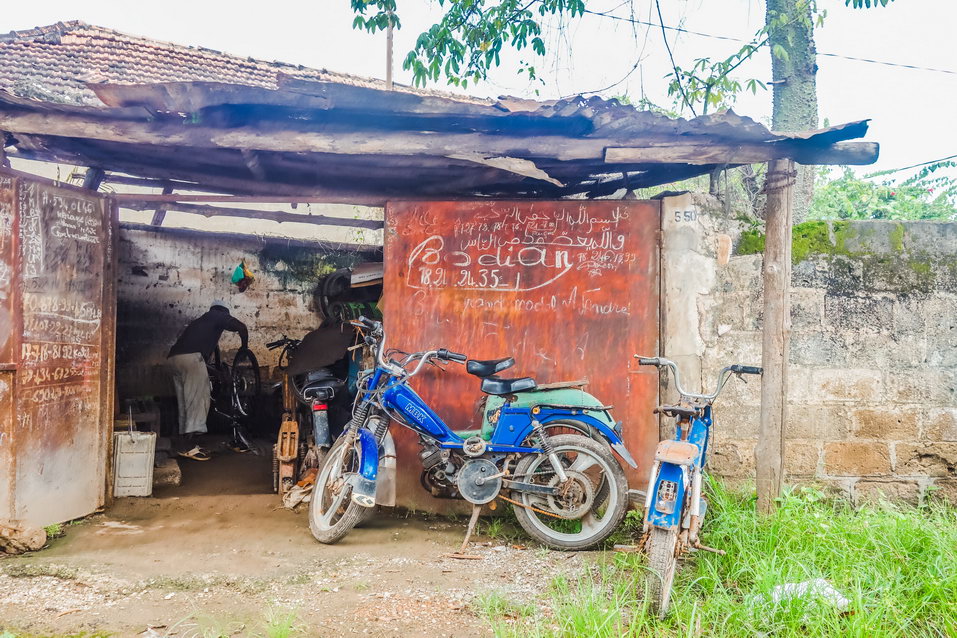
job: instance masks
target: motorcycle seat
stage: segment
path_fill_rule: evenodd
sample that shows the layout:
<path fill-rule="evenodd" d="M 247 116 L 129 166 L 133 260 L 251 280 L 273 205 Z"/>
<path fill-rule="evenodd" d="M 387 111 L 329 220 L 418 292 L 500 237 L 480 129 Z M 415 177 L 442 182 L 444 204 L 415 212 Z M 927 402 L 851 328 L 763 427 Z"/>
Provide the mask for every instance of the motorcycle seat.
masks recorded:
<path fill-rule="evenodd" d="M 306 373 L 305 377 L 307 382 L 312 382 L 321 380 L 330 379 L 334 378 L 334 376 L 328 369 L 324 368 L 320 368 Z"/>
<path fill-rule="evenodd" d="M 510 357 L 501 359 L 480 361 L 481 360 L 468 360 L 466 364 L 466 369 L 468 373 L 481 378 L 489 377 L 497 373 L 505 370 L 513 366 L 515 362 L 513 358 Z"/>
<path fill-rule="evenodd" d="M 496 395 L 505 395 L 533 390 L 538 386 L 533 378 L 527 377 L 512 379 L 503 379 L 493 376 L 489 376 L 482 379 L 481 387 L 481 391 L 487 394 Z"/>
<path fill-rule="evenodd" d="M 308 401 L 314 398 L 321 400 L 328 400 L 334 397 L 336 392 L 345 387 L 345 381 L 333 378 L 327 378 L 307 383 L 302 389 L 302 397 Z"/>

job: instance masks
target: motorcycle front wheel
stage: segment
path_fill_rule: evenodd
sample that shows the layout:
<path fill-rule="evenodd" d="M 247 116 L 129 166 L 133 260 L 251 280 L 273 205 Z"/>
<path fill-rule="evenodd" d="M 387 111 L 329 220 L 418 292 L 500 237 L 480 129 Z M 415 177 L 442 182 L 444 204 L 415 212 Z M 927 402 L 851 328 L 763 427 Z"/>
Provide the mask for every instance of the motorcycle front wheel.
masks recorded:
<path fill-rule="evenodd" d="M 664 619 L 670 606 L 670 600 L 674 576 L 676 571 L 677 529 L 666 530 L 652 526 L 648 544 L 648 593 L 652 610 L 660 619 Z"/>
<path fill-rule="evenodd" d="M 619 525 L 625 516 L 628 504 L 627 483 L 623 470 L 607 446 L 585 436 L 572 433 L 548 437 L 568 477 L 568 483 L 561 484 L 547 455 L 541 454 L 525 456 L 515 468 L 515 480 L 559 488 L 561 495 L 547 495 L 528 492 L 512 492 L 512 498 L 519 502 L 513 508 L 519 523 L 532 538 L 551 548 L 561 550 L 582 550 L 593 546 L 607 539 Z"/>
<path fill-rule="evenodd" d="M 358 472 L 359 458 L 357 446 L 351 441 L 351 436 L 342 436 L 333 445 L 327 454 L 318 473 L 310 503 L 309 514 L 310 531 L 317 540 L 325 544 L 333 544 L 345 537 L 365 516 L 372 509 L 363 507 L 352 501 L 352 488 L 346 481 L 347 473 Z"/>

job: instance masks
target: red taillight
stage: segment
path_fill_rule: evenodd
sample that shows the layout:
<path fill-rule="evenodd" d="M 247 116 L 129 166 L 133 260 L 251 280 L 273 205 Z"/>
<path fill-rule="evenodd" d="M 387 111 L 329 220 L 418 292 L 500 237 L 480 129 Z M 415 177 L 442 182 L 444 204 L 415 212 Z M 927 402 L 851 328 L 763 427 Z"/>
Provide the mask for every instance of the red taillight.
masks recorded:
<path fill-rule="evenodd" d="M 327 404 L 315 403 L 312 406 L 313 411 L 326 411 L 328 408 Z"/>

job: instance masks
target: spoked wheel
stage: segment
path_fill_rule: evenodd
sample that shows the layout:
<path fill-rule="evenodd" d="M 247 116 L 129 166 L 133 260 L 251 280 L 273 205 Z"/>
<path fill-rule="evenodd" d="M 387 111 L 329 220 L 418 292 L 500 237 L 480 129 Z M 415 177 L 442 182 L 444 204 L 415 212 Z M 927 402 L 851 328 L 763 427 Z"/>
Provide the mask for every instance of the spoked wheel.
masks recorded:
<path fill-rule="evenodd" d="M 545 545 L 559 550 L 582 550 L 601 542 L 611 535 L 624 518 L 627 507 L 627 482 L 622 469 L 607 447 L 587 437 L 575 434 L 564 434 L 548 437 L 569 479 L 562 484 L 546 454 L 528 455 L 520 461 L 515 470 L 517 480 L 558 488 L 558 494 L 548 495 L 514 491 L 511 496 L 521 504 L 513 506 L 518 521 L 528 534 Z"/>
<path fill-rule="evenodd" d="M 595 428 L 579 421 L 571 420 L 555 420 L 543 425 L 548 436 L 553 437 L 564 434 L 578 434 L 589 438 L 597 442 L 611 453 L 611 448 L 606 439 L 601 436 Z M 607 481 L 603 480 L 596 491 L 595 508 L 605 501 L 608 494 L 609 486 Z M 524 444 L 540 447 L 537 434 L 533 433 Z"/>
<path fill-rule="evenodd" d="M 362 507 L 351 500 L 352 488 L 346 481 L 348 473 L 358 472 L 359 458 L 357 447 L 352 441 L 352 436 L 342 436 L 333 445 L 326 456 L 317 476 L 309 510 L 309 520 L 311 532 L 318 541 L 327 544 L 335 543 L 342 539 L 357 523 L 368 517 L 367 511 L 373 509 Z"/>
<path fill-rule="evenodd" d="M 666 616 L 669 608 L 673 582 L 676 569 L 676 550 L 678 530 L 674 529 L 668 530 L 652 527 L 649 539 L 648 563 L 649 567 L 648 582 L 648 591 L 652 609 L 661 620 Z"/>
<path fill-rule="evenodd" d="M 231 383 L 236 407 L 242 417 L 248 417 L 254 414 L 255 407 L 261 391 L 261 380 L 258 362 L 254 354 L 248 349 L 240 349 L 236 354 L 231 369 Z"/>

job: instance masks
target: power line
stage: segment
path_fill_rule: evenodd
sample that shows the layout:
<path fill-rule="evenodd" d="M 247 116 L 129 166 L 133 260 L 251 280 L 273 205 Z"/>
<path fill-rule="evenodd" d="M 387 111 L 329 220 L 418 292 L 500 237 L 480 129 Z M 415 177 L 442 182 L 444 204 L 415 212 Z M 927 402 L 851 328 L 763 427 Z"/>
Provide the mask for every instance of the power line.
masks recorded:
<path fill-rule="evenodd" d="M 675 81 L 686 106 L 690 109 L 693 115 L 697 115 L 693 105 L 688 98 L 682 83 L 666 33 L 661 10 L 659 0 L 655 0 L 655 4 L 665 46 L 669 56 L 674 74 Z"/>
<path fill-rule="evenodd" d="M 881 175 L 899 172 L 931 164 L 933 164 L 957 158 L 957 154 L 956 154 L 945 157 L 927 161 L 904 167 L 890 170 L 880 171 L 874 175 L 881 174 Z"/>
<path fill-rule="evenodd" d="M 620 16 L 609 13 L 585 9 L 584 13 L 620 21 L 649 26 L 702 37 L 739 43 L 745 43 L 750 41 L 744 39 L 707 33 L 683 28 L 657 24 L 633 18 Z M 957 75 L 957 70 L 936 68 L 878 60 L 825 52 L 817 52 L 817 55 L 821 56 L 893 67 L 927 71 L 952 75 Z"/>

